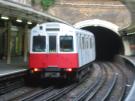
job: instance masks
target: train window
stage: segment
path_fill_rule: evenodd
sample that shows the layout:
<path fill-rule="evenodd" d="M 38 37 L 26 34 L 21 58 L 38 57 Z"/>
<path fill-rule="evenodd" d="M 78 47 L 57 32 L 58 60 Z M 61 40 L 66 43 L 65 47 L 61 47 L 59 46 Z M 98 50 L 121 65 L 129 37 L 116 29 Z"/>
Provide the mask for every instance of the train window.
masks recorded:
<path fill-rule="evenodd" d="M 73 36 L 60 36 L 60 51 L 63 52 L 69 52 L 73 51 Z"/>
<path fill-rule="evenodd" d="M 83 45 L 82 36 L 81 39 L 81 49 L 83 49 Z"/>
<path fill-rule="evenodd" d="M 79 41 L 80 49 L 82 49 L 81 41 L 81 37 L 79 37 Z"/>
<path fill-rule="evenodd" d="M 61 29 L 57 28 L 46 28 L 46 31 L 59 31 Z"/>
<path fill-rule="evenodd" d="M 84 49 L 86 49 L 86 41 L 84 37 L 84 44 L 83 42 L 84 46 Z"/>
<path fill-rule="evenodd" d="M 86 49 L 88 49 L 88 39 L 86 39 Z"/>
<path fill-rule="evenodd" d="M 46 37 L 44 36 L 33 36 L 33 46 L 32 51 L 35 52 L 45 52 L 46 46 Z"/>
<path fill-rule="evenodd" d="M 85 44 L 84 41 L 84 37 L 82 37 L 82 49 L 85 49 L 85 45 L 84 47 Z"/>
<path fill-rule="evenodd" d="M 90 48 L 92 48 L 92 38 L 90 38 Z"/>
<path fill-rule="evenodd" d="M 90 50 L 90 38 L 88 38 L 88 47 Z"/>
<path fill-rule="evenodd" d="M 57 40 L 56 42 L 56 36 L 49 36 L 49 52 L 56 52 L 56 44 Z"/>

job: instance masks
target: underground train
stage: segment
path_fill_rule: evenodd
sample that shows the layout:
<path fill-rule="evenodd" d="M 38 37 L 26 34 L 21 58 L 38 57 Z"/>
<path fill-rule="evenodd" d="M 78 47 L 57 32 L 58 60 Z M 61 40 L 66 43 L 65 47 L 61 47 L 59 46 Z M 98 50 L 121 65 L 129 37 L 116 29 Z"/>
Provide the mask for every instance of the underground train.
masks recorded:
<path fill-rule="evenodd" d="M 95 40 L 94 35 L 90 32 L 81 29 L 77 29 L 73 27 L 62 23 L 56 22 L 47 22 L 49 23 L 44 23 L 36 26 L 33 28 L 32 28 L 30 36 L 30 41 L 29 64 L 29 69 L 32 75 L 36 75 L 41 77 L 42 78 L 63 78 L 67 79 L 68 78 L 74 80 L 79 80 L 81 77 L 83 75 L 89 70 L 92 63 L 95 59 Z"/>

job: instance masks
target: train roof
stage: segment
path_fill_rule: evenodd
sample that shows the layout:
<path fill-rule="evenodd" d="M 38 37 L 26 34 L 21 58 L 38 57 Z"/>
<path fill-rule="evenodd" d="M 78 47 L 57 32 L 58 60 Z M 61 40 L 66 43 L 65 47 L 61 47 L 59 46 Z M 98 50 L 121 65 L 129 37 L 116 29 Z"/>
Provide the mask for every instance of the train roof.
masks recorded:
<path fill-rule="evenodd" d="M 34 32 L 38 31 L 39 32 L 44 30 L 44 29 L 48 30 L 46 29 L 50 30 L 48 29 L 53 29 L 54 31 L 58 29 L 62 29 L 64 31 L 68 30 L 69 32 L 69 30 L 74 31 L 78 33 L 85 32 L 85 34 L 88 34 L 93 36 L 93 33 L 85 30 L 76 28 L 72 26 L 62 23 L 58 22 L 47 22 L 45 23 L 39 24 L 32 28 L 33 33 Z"/>
<path fill-rule="evenodd" d="M 45 22 L 47 23 L 37 24 L 34 28 L 33 26 L 32 30 L 35 29 L 39 28 L 40 30 L 41 27 L 44 28 L 42 27 L 47 28 L 55 28 L 53 27 L 58 28 L 68 28 L 73 29 L 74 27 L 63 23 L 57 22 Z"/>

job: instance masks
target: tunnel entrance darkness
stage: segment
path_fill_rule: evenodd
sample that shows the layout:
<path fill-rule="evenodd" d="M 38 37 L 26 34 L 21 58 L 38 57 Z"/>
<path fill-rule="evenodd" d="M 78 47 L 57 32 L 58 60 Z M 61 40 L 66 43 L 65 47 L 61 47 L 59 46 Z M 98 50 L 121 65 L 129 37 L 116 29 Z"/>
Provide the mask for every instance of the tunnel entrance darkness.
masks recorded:
<path fill-rule="evenodd" d="M 118 34 L 111 30 L 110 29 L 98 26 L 94 27 L 96 26 L 89 26 L 81 28 L 92 32 L 93 32 L 94 36 L 95 34 L 96 48 L 96 60 L 113 60 L 114 57 L 119 54 L 124 54 L 124 48 L 121 37 Z"/>

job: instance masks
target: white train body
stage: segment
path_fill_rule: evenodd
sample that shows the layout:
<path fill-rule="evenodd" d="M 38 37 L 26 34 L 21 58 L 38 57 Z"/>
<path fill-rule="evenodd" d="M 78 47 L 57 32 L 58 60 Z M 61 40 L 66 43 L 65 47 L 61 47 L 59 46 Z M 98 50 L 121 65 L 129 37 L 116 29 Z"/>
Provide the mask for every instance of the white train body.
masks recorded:
<path fill-rule="evenodd" d="M 94 35 L 90 32 L 83 30 L 74 28 L 74 27 L 62 23 L 54 22 L 49 22 L 51 23 L 46 23 L 38 25 L 32 29 L 30 37 L 30 50 L 29 65 L 30 69 L 34 71 L 35 67 L 38 71 L 42 72 L 41 71 L 45 73 L 50 72 L 56 72 L 60 73 L 59 76 L 64 76 L 68 74 L 67 72 L 69 71 L 74 73 L 75 74 L 79 71 L 85 66 L 95 60 L 95 40 Z"/>

